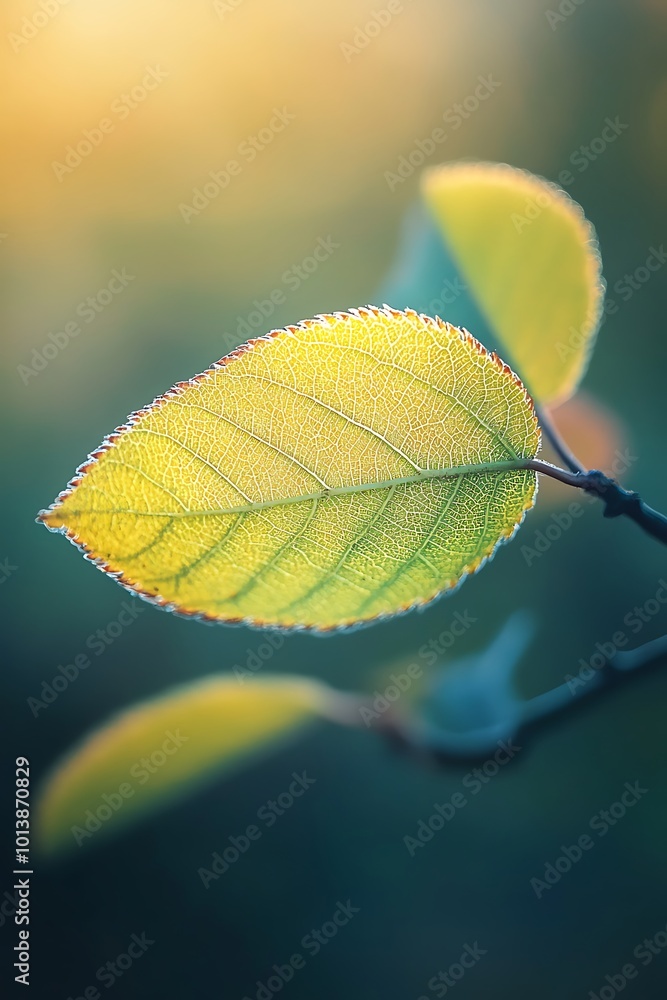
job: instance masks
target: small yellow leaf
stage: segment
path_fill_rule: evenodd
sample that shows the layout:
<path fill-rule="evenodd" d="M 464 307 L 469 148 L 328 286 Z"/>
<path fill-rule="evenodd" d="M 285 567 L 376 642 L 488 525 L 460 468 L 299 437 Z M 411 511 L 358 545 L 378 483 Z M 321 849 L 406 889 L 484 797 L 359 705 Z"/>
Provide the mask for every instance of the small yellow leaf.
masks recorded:
<path fill-rule="evenodd" d="M 516 468 L 517 460 L 536 456 L 540 436 L 531 400 L 511 370 L 464 331 L 417 313 L 371 308 L 317 318 L 249 343 L 203 374 L 177 386 L 110 436 L 41 519 L 52 529 L 62 531 L 123 584 L 163 607 L 212 620 L 244 621 L 250 624 L 328 628 L 369 620 L 427 602 L 482 564 L 501 540 L 510 537 L 535 498 L 536 473 Z"/>
<path fill-rule="evenodd" d="M 517 370 L 538 404 L 562 402 L 574 392 L 585 372 L 600 320 L 604 291 L 596 233 L 581 209 L 561 188 L 532 174 L 503 164 L 461 163 L 430 169 L 423 176 L 423 193 L 460 268 L 463 277 L 501 343 L 506 358 Z"/>
<path fill-rule="evenodd" d="M 167 694 L 125 711 L 88 736 L 82 744 L 56 765 L 41 790 L 38 805 L 38 837 L 43 852 L 50 853 L 86 844 L 100 833 L 114 831 L 171 800 L 191 792 L 204 779 L 239 767 L 260 750 L 264 750 L 292 731 L 319 716 L 336 718 L 337 700 L 347 697 L 313 681 L 289 676 L 240 683 L 236 677 L 219 676 L 171 690 Z"/>

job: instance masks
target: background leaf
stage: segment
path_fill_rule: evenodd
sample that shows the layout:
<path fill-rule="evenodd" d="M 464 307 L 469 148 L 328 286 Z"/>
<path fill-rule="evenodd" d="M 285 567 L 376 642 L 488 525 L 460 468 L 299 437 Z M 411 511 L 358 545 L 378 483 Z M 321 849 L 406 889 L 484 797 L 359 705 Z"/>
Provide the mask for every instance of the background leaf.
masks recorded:
<path fill-rule="evenodd" d="M 177 386 L 118 430 L 90 459 L 53 507 L 39 516 L 49 527 L 63 531 L 126 585 L 169 609 L 217 620 L 327 628 L 368 620 L 428 601 L 483 563 L 501 539 L 510 537 L 535 498 L 535 473 L 506 467 L 518 457 L 534 457 L 540 443 L 533 405 L 513 372 L 465 332 L 412 312 L 370 308 L 306 322 L 252 342 L 197 378 Z"/>
<path fill-rule="evenodd" d="M 465 163 L 448 165 L 427 171 L 423 177 L 423 195 L 460 267 L 463 279 L 477 298 L 488 321 L 502 343 L 502 353 L 516 369 L 539 404 L 553 403 L 567 399 L 575 390 L 585 372 L 601 316 L 604 289 L 596 234 L 580 208 L 561 188 L 530 173 L 501 164 Z"/>
<path fill-rule="evenodd" d="M 41 790 L 38 807 L 38 835 L 43 852 L 49 853 L 85 844 L 97 833 L 114 831 L 173 799 L 191 792 L 202 780 L 237 768 L 316 717 L 341 718 L 346 696 L 314 681 L 289 676 L 241 682 L 234 676 L 216 676 L 172 690 L 165 695 L 125 711 L 85 738 L 83 742 L 55 766 Z"/>

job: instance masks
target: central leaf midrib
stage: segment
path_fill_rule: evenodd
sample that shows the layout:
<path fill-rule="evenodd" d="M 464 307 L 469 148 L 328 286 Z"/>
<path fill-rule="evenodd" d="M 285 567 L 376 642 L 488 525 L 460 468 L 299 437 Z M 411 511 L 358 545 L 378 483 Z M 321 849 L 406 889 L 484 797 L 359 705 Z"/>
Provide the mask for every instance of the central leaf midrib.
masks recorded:
<path fill-rule="evenodd" d="M 316 500 L 325 500 L 329 498 L 404 485 L 408 486 L 429 480 L 461 475 L 494 474 L 516 471 L 526 471 L 529 457 L 511 461 L 491 462 L 433 470 L 424 470 L 418 474 L 379 481 L 333 488 L 292 497 L 277 498 L 265 501 L 256 501 L 234 507 L 218 509 L 180 511 L 140 511 L 132 509 L 90 510 L 82 509 L 69 511 L 67 516 L 78 516 L 90 514 L 125 514 L 137 516 L 182 518 L 223 516 L 247 513 L 274 507 L 294 504 Z"/>

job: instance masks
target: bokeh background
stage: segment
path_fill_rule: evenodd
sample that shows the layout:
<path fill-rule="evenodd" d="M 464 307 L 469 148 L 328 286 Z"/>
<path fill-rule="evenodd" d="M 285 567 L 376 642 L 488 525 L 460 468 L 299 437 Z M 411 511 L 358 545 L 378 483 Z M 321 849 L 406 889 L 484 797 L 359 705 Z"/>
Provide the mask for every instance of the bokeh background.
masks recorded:
<path fill-rule="evenodd" d="M 665 271 L 622 300 L 612 287 L 667 239 L 667 4 L 662 0 L 550 0 L 404 0 L 381 30 L 358 35 L 385 0 L 191 0 L 72 0 L 67 4 L 6 0 L 2 6 L 2 237 L 4 327 L 3 422 L 3 728 L 6 801 L 16 755 L 26 755 L 37 777 L 83 733 L 115 711 L 185 681 L 243 664 L 264 637 L 246 629 L 201 626 L 148 608 L 37 718 L 27 701 L 85 646 L 88 635 L 116 620 L 127 595 L 33 521 L 106 432 L 171 384 L 202 370 L 244 339 L 242 320 L 258 332 L 315 314 L 378 300 L 427 308 L 455 276 L 450 264 L 406 251 L 417 210 L 419 170 L 396 185 L 385 177 L 449 114 L 446 138 L 424 164 L 463 157 L 504 160 L 556 179 L 564 168 L 574 173 L 569 189 L 598 229 L 609 290 L 620 306 L 604 323 L 584 387 L 615 420 L 601 422 L 606 456 L 611 432 L 634 458 L 624 480 L 662 510 L 667 507 L 665 464 Z M 664 714 L 667 677 L 659 671 L 539 735 L 413 858 L 402 840 L 458 789 L 470 765 L 430 769 L 394 753 L 373 734 L 322 727 L 226 782 L 219 782 L 114 840 L 94 842 L 57 866 L 37 862 L 32 895 L 33 996 L 65 1000 L 96 984 L 95 972 L 143 932 L 156 943 L 113 985 L 114 997 L 256 997 L 260 983 L 349 897 L 360 913 L 282 989 L 286 997 L 414 998 L 440 996 L 427 983 L 476 941 L 487 953 L 456 986 L 455 996 L 556 1000 L 597 995 L 641 943 L 667 926 L 667 881 Z M 559 683 L 620 627 L 627 613 L 654 596 L 667 569 L 662 549 L 630 523 L 605 521 L 594 504 L 537 560 L 524 554 L 563 498 L 552 497 L 483 573 L 427 610 L 348 635 L 288 637 L 262 670 L 315 675 L 338 687 L 371 692 L 465 611 L 477 621 L 448 653 L 450 661 L 482 650 L 516 607 L 532 611 L 540 629 L 517 674 L 520 691 L 530 696 Z M 229 872 L 205 890 L 196 872 L 304 767 L 317 783 Z M 629 783 L 639 781 L 649 794 L 540 900 L 529 885 Z M 293 118 L 200 213 L 184 222 L 181 207 L 284 107 Z M 134 278 L 40 372 L 25 378 L 35 354 L 122 268 Z M 627 984 L 626 996 L 651 1000 L 665 995 L 667 953 Z M 53 165 L 106 117 L 113 125 L 81 163 L 65 173 Z M 334 241 L 335 250 L 295 287 L 282 277 L 309 256 L 320 239 Z M 454 128 L 458 105 L 489 75 L 499 86 Z M 485 336 L 464 294 L 437 311 Z M 580 151 L 602 133 L 607 117 L 628 126 L 592 160 Z M 2 978 L 11 985 L 14 926 L 4 910 Z M 151 68 L 160 82 L 126 112 L 118 109 Z M 287 294 L 261 327 L 250 313 L 277 288 Z M 645 624 L 637 643 L 667 631 L 667 607 Z M 3 854 L 2 890 L 12 885 L 10 849 Z M 582 414 L 569 425 L 583 435 Z"/>

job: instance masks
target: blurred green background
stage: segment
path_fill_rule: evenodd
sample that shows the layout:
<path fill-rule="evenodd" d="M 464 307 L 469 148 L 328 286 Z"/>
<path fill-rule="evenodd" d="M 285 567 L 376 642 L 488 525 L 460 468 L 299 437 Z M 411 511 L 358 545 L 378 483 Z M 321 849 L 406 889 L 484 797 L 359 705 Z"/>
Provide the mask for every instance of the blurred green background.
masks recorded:
<path fill-rule="evenodd" d="M 2 595 L 5 646 L 3 756 L 9 790 L 15 756 L 28 756 L 36 777 L 84 733 L 111 713 L 173 685 L 243 664 L 265 637 L 243 628 L 207 627 L 146 608 L 37 718 L 27 702 L 133 599 L 33 521 L 107 432 L 169 385 L 204 369 L 244 338 L 242 320 L 258 333 L 314 314 L 387 298 L 392 305 L 426 307 L 456 274 L 443 256 L 406 275 L 398 250 L 418 200 L 418 169 L 398 185 L 386 178 L 437 127 L 447 136 L 424 165 L 461 157 L 508 161 L 556 180 L 563 169 L 574 174 L 568 189 L 598 229 L 609 293 L 620 307 L 604 324 L 584 387 L 617 418 L 634 460 L 623 481 L 665 511 L 665 275 L 660 271 L 629 296 L 614 290 L 667 236 L 667 5 L 663 0 L 607 1 L 419 0 L 389 5 L 382 0 L 209 2 L 76 0 L 33 22 L 39 5 L 6 0 L 1 14 L 6 38 L 1 87 L 6 98 L 1 218 L 6 349 L 2 391 L 5 498 Z M 33 997 L 81 997 L 101 966 L 125 950 L 133 932 L 156 942 L 113 985 L 117 997 L 256 997 L 259 987 L 348 897 L 360 912 L 280 990 L 290 997 L 412 998 L 442 995 L 427 984 L 476 942 L 487 953 L 456 985 L 456 997 L 585 998 L 631 960 L 641 969 L 626 995 L 649 1000 L 664 996 L 667 953 L 640 967 L 632 949 L 667 926 L 667 884 L 664 717 L 667 677 L 657 672 L 536 739 L 413 858 L 402 840 L 460 787 L 469 765 L 429 770 L 392 752 L 371 734 L 321 727 L 230 781 L 220 782 L 115 840 L 82 849 L 59 866 L 36 862 L 32 899 Z M 518 538 L 457 592 L 426 610 L 350 634 L 289 636 L 262 670 L 315 675 L 340 688 L 373 691 L 465 611 L 478 620 L 448 653 L 452 660 L 483 648 L 515 608 L 532 610 L 540 630 L 520 669 L 520 689 L 530 696 L 558 683 L 621 627 L 628 612 L 654 596 L 667 569 L 663 550 L 630 523 L 604 521 L 594 505 L 530 566 L 522 551 L 549 522 L 554 500 L 529 514 Z M 304 768 L 317 782 L 225 875 L 204 889 L 197 872 Z M 650 791 L 540 900 L 529 883 L 635 780 Z M 24 375 L 49 338 L 77 317 L 77 307 L 124 268 L 134 279 L 90 322 L 35 375 Z M 241 156 L 244 169 L 187 224 L 179 208 L 232 158 Z M 66 172 L 52 166 L 106 117 L 112 124 L 88 155 Z M 252 156 L 238 150 L 284 107 L 295 118 Z M 464 294 L 438 311 L 484 338 Z M 322 238 L 339 245 L 312 273 L 295 271 Z M 500 85 L 466 117 L 456 110 L 489 75 Z M 2 910 L 3 976 L 10 983 L 15 928 Z M 632 641 L 643 642 L 667 631 L 667 612 L 661 609 Z M 601 153 L 593 152 L 608 117 L 628 126 Z M 251 313 L 277 289 L 286 294 L 260 326 Z M 153 90 L 136 91 L 150 68 L 163 77 Z M 1 880 L 12 887 L 10 853 Z"/>

